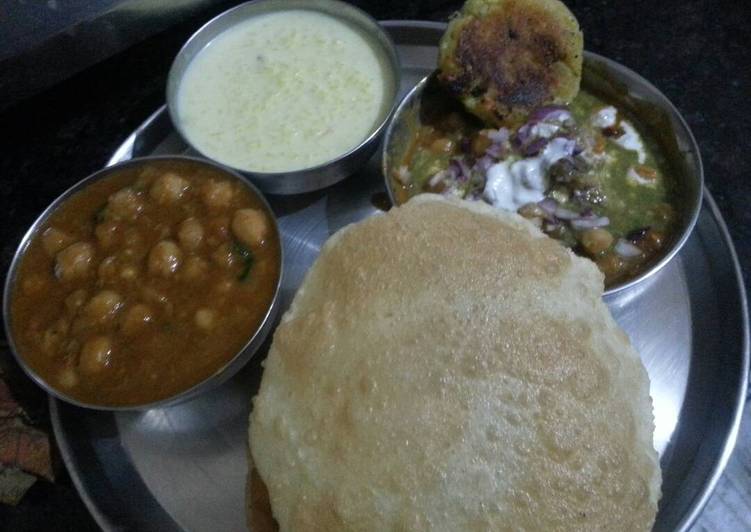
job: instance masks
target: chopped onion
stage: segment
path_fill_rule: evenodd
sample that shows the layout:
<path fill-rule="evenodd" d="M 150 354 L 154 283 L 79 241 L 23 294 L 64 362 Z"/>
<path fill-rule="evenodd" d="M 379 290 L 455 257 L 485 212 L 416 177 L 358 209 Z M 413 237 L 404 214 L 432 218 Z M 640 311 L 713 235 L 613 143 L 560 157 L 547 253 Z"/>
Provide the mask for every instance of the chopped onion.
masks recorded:
<path fill-rule="evenodd" d="M 579 218 L 573 219 L 569 222 L 573 228 L 578 230 L 591 229 L 602 227 L 609 225 L 609 217 L 589 217 L 587 218 Z"/>
<path fill-rule="evenodd" d="M 468 165 L 464 159 L 459 157 L 456 157 L 451 160 L 451 165 L 454 169 L 457 180 L 462 181 L 466 181 L 469 179 L 471 170 Z"/>
<path fill-rule="evenodd" d="M 632 183 L 645 186 L 651 187 L 655 187 L 657 182 L 654 178 L 645 177 L 641 174 L 632 166 L 628 169 L 627 174 L 627 180 Z"/>
<path fill-rule="evenodd" d="M 536 155 L 542 151 L 548 143 L 548 139 L 544 138 L 538 138 L 533 140 L 528 144 L 524 147 L 522 151 L 524 155 L 528 157 Z"/>
<path fill-rule="evenodd" d="M 490 167 L 494 164 L 494 160 L 490 156 L 486 155 L 477 160 L 475 164 L 475 167 L 480 173 L 485 174 Z"/>
<path fill-rule="evenodd" d="M 530 115 L 530 122 L 540 122 L 544 121 L 561 123 L 572 120 L 572 116 L 568 109 L 564 106 L 558 105 L 551 105 L 549 106 L 544 106 L 537 109 Z"/>
<path fill-rule="evenodd" d="M 409 185 L 411 181 L 411 175 L 407 166 L 405 165 L 401 165 L 396 169 L 395 174 L 396 178 L 404 185 Z"/>
<path fill-rule="evenodd" d="M 621 238 L 616 242 L 614 249 L 617 254 L 625 258 L 631 258 L 636 257 L 642 254 L 641 249 L 629 242 Z"/>
<path fill-rule="evenodd" d="M 507 141 L 509 137 L 509 130 L 505 128 L 501 128 L 497 130 L 489 130 L 487 133 L 488 138 L 494 143 L 501 144 Z"/>
<path fill-rule="evenodd" d="M 552 216 L 554 216 L 556 210 L 558 206 L 556 201 L 551 198 L 546 198 L 537 204 L 546 212 Z"/>
<path fill-rule="evenodd" d="M 437 185 L 445 179 L 447 175 L 447 171 L 446 170 L 442 170 L 433 175 L 428 182 L 429 186 L 434 187 Z"/>
<path fill-rule="evenodd" d="M 555 210 L 554 215 L 558 218 L 564 220 L 576 220 L 581 218 L 581 214 L 559 206 Z"/>
<path fill-rule="evenodd" d="M 602 129 L 615 126 L 617 121 L 617 111 L 613 106 L 609 106 L 600 109 L 592 115 L 590 119 L 593 126 Z"/>
<path fill-rule="evenodd" d="M 495 159 L 499 159 L 503 158 L 504 150 L 503 145 L 493 143 L 486 149 L 485 153 L 490 156 L 494 157 Z"/>
<path fill-rule="evenodd" d="M 513 140 L 516 146 L 526 155 L 532 155 L 539 152 L 544 146 L 540 145 L 529 145 L 535 138 L 548 138 L 552 137 L 560 124 L 573 121 L 572 115 L 565 106 L 556 105 L 540 107 L 531 114 L 528 122 L 518 128 L 514 136 Z M 548 128 L 543 128 L 540 124 L 547 124 Z"/>
<path fill-rule="evenodd" d="M 551 142 L 565 153 L 565 157 L 573 162 L 572 158 L 576 147 L 576 142 L 565 137 L 557 137 L 550 139 L 550 143 Z"/>
<path fill-rule="evenodd" d="M 528 144 L 531 140 L 532 126 L 534 124 L 528 123 L 520 127 L 517 131 L 514 137 L 515 142 L 518 147 L 522 148 Z"/>
<path fill-rule="evenodd" d="M 445 170 L 446 174 L 445 175 L 446 178 L 452 180 L 456 180 L 460 171 L 460 167 L 459 169 L 457 165 L 450 164 Z"/>

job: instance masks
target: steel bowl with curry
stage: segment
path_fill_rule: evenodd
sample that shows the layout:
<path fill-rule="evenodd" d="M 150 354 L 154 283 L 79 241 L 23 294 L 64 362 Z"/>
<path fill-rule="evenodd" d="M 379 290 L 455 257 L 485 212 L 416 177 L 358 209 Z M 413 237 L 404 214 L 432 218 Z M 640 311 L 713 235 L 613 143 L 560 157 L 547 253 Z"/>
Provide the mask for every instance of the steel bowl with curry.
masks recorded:
<path fill-rule="evenodd" d="M 597 263 L 609 293 L 627 287 L 657 270 L 675 254 L 693 228 L 701 203 L 701 165 L 695 143 L 684 121 L 666 98 L 640 76 L 609 60 L 584 51 L 576 20 L 559 0 L 470 0 L 450 24 L 441 41 L 438 69 L 406 95 L 393 117 L 384 141 L 383 166 L 387 187 L 395 204 L 400 204 L 424 191 L 487 203 L 499 209 L 515 212 L 535 223 L 542 231 Z"/>
<path fill-rule="evenodd" d="M 141 408 L 184 399 L 228 377 L 243 364 L 270 329 L 281 273 L 281 247 L 274 216 L 261 194 L 240 176 L 205 161 L 183 157 L 156 157 L 135 160 L 100 171 L 72 188 L 46 210 L 23 240 L 9 272 L 4 301 L 8 336 L 18 360 L 30 376 L 50 392 L 77 405 L 99 408 Z"/>

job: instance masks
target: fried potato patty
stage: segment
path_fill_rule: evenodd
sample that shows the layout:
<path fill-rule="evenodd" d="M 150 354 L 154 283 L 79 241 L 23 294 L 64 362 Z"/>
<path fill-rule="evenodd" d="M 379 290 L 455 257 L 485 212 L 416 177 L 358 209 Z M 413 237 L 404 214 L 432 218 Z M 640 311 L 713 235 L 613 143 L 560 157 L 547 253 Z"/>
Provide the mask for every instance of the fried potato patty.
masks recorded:
<path fill-rule="evenodd" d="M 459 98 L 470 112 L 492 125 L 514 126 L 523 122 L 530 111 L 542 105 L 569 102 L 578 94 L 581 75 L 583 39 L 577 20 L 562 2 L 556 0 L 468 0 L 457 17 L 452 20 L 440 43 L 439 62 L 439 79 L 453 95 Z"/>

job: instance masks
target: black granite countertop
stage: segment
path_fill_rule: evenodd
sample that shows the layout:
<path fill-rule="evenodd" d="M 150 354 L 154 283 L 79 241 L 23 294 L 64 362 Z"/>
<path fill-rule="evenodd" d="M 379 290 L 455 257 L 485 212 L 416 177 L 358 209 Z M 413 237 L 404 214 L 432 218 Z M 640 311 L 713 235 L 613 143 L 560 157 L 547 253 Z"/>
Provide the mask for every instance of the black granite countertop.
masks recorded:
<path fill-rule="evenodd" d="M 617 2 L 602 0 L 567 0 L 584 30 L 586 48 L 623 63 L 653 82 L 676 105 L 690 125 L 702 151 L 707 187 L 713 194 L 729 228 L 748 283 L 751 266 L 751 209 L 746 203 L 751 195 L 751 144 L 746 136 L 751 120 L 751 56 L 747 44 L 751 23 L 751 10 L 745 3 L 702 0 L 678 0 Z M 166 75 L 174 54 L 191 33 L 208 17 L 201 17 L 157 35 L 0 114 L 0 270 L 4 274 L 20 238 L 42 209 L 71 184 L 104 165 L 112 152 L 136 126 L 163 103 Z M 62 469 L 57 483 L 38 482 L 17 508 L 0 506 L 0 530 L 97 530 L 95 525 Z M 751 433 L 748 407 L 738 446 L 727 471 L 697 528 L 712 530 L 751 530 Z M 444 20 L 461 2 L 404 0 L 372 1 L 360 0 L 353 2 L 380 19 L 415 19 Z M 10 385 L 41 425 L 45 424 L 46 397 L 19 372 L 14 372 Z M 3 341 L 0 357 L 10 358 Z"/>

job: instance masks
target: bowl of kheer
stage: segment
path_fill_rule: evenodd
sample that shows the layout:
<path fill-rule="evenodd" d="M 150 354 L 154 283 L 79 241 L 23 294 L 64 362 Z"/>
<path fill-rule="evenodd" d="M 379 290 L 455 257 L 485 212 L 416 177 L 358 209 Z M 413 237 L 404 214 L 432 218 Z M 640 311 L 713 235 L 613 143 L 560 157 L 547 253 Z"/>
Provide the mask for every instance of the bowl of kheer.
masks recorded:
<path fill-rule="evenodd" d="M 243 173 L 265 192 L 280 194 L 302 193 L 322 188 L 349 176 L 363 165 L 375 151 L 379 137 L 395 105 L 399 84 L 399 64 L 394 45 L 375 20 L 357 8 L 336 0 L 261 0 L 242 4 L 221 14 L 206 24 L 191 37 L 178 54 L 170 70 L 167 87 L 168 110 L 175 127 L 190 146 L 203 156 Z"/>

